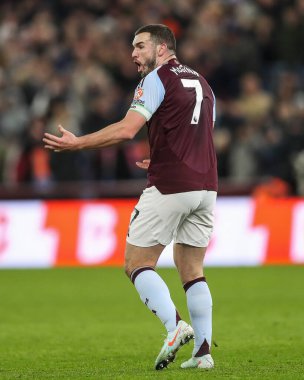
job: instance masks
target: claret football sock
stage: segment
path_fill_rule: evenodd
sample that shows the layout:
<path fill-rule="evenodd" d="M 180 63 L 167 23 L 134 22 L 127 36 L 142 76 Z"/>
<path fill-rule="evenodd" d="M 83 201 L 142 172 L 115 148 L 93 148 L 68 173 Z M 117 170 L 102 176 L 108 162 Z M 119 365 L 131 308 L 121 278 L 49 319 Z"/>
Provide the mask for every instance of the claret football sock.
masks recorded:
<path fill-rule="evenodd" d="M 169 290 L 166 284 L 162 279 L 155 271 L 152 267 L 142 267 L 136 269 L 132 272 L 130 277 L 136 288 L 143 302 L 162 322 L 169 333 L 175 330 L 177 324 L 180 319 L 179 315 L 171 298 Z"/>
<path fill-rule="evenodd" d="M 210 353 L 212 330 L 212 299 L 210 291 L 204 276 L 184 284 L 184 289 L 186 293 L 187 300 L 187 304 L 195 337 L 195 341 L 193 353 L 192 357 L 200 357 Z"/>

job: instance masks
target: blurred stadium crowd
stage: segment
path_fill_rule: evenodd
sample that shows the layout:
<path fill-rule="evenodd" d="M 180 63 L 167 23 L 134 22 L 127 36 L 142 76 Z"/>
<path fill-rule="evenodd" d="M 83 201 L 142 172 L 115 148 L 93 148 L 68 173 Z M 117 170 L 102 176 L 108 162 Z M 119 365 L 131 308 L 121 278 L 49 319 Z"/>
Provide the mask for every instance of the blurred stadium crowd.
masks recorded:
<path fill-rule="evenodd" d="M 217 99 L 217 120 L 214 135 L 218 157 L 220 178 L 241 184 L 265 178 L 278 178 L 284 181 L 292 193 L 304 195 L 304 5 L 304 0 L 50 0 L 26 0 L 14 1 L 2 0 L 0 6 L 0 180 L 2 184 L 25 183 L 42 186 L 61 181 L 142 178 L 147 174 L 135 166 L 135 161 L 149 156 L 145 130 L 141 131 L 134 141 L 120 146 L 97 151 L 57 154 L 52 154 L 43 149 L 41 141 L 44 131 L 54 131 L 59 123 L 77 134 L 92 132 L 120 119 L 129 108 L 135 88 L 139 80 L 137 69 L 131 59 L 133 33 L 139 26 L 149 23 L 164 23 L 171 27 L 177 35 L 179 60 L 202 73 L 212 86 Z"/>

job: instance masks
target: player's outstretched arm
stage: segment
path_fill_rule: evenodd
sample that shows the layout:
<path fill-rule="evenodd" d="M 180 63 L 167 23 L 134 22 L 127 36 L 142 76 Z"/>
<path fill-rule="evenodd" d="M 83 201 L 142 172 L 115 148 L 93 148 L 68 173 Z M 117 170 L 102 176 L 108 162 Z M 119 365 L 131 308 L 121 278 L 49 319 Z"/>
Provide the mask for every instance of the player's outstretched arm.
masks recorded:
<path fill-rule="evenodd" d="M 137 132 L 146 124 L 146 118 L 139 113 L 131 110 L 127 112 L 126 116 L 122 120 L 96 132 L 78 137 L 64 128 L 60 124 L 58 127 L 59 132 L 63 135 L 57 136 L 49 133 L 45 133 L 43 140 L 46 148 L 58 152 L 68 150 L 95 149 L 110 146 L 124 141 L 133 139 Z"/>

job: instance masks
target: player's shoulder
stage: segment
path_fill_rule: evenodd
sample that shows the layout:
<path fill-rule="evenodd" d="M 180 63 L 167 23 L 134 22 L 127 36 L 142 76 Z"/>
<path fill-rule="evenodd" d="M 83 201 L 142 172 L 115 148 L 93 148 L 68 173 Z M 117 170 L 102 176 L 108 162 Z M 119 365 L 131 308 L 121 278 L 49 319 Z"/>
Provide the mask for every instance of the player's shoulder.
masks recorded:
<path fill-rule="evenodd" d="M 177 59 L 173 59 L 168 62 L 160 67 L 158 71 L 158 74 L 162 81 L 174 80 L 180 78 L 198 78 L 203 79 L 202 75 L 195 70 L 188 66 L 182 63 L 180 63 Z"/>
<path fill-rule="evenodd" d="M 159 71 L 160 67 L 157 67 L 149 73 L 143 78 L 141 80 L 139 84 L 139 85 L 143 86 L 145 82 L 145 84 L 155 83 L 155 81 L 159 80 L 158 69 Z"/>

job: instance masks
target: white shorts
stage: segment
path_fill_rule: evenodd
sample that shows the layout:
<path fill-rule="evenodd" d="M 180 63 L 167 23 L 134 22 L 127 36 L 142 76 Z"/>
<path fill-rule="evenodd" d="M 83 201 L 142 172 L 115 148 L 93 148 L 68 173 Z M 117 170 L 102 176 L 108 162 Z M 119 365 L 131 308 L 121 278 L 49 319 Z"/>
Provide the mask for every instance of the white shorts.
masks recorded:
<path fill-rule="evenodd" d="M 175 243 L 183 243 L 191 246 L 200 247 L 207 247 L 213 229 L 214 211 L 217 194 L 215 191 L 202 190 L 171 194 L 161 194 L 154 185 L 145 189 L 131 215 L 129 228 L 127 238 L 127 242 L 133 245 L 141 247 L 149 247 L 159 244 L 168 245 L 173 239 Z"/>

